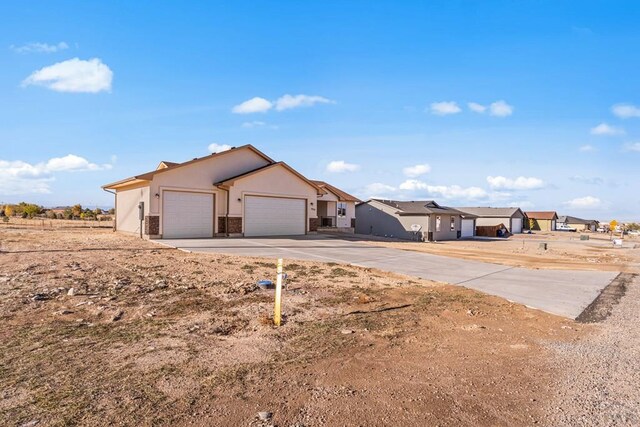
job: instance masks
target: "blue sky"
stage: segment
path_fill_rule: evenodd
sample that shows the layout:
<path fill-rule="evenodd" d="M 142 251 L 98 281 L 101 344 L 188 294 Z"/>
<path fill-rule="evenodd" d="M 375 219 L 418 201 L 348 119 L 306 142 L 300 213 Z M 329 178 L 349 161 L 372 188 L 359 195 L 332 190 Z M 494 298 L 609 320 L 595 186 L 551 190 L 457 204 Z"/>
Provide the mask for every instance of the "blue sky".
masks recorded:
<path fill-rule="evenodd" d="M 374 196 L 407 199 L 434 199 L 449 206 L 519 206 L 531 210 L 556 210 L 561 213 L 600 219 L 640 219 L 639 173 L 640 155 L 640 7 L 634 2 L 524 2 L 506 1 L 478 2 L 346 2 L 342 1 L 238 2 L 55 2 L 2 2 L 0 13 L 0 202 L 32 201 L 49 206 L 76 203 L 112 206 L 112 196 L 100 190 L 100 185 L 155 168 L 159 160 L 182 161 L 208 154 L 211 144 L 234 146 L 251 143 L 275 159 L 283 160 L 308 177 L 325 180 L 363 198 Z"/>

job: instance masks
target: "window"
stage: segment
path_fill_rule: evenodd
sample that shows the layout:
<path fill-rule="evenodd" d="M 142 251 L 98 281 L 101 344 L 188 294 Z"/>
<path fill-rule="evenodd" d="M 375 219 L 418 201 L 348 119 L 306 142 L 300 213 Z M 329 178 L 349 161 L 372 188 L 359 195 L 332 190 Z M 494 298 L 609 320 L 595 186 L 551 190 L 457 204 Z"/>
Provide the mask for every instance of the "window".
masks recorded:
<path fill-rule="evenodd" d="M 455 231 L 455 218 L 456 217 L 452 216 L 450 218 L 450 229 L 451 231 Z"/>
<path fill-rule="evenodd" d="M 340 217 L 346 217 L 347 204 L 344 202 L 338 202 L 337 205 L 337 215 Z"/>
<path fill-rule="evenodd" d="M 436 216 L 436 224 L 435 229 L 436 227 L 436 232 L 442 231 L 441 230 L 441 218 L 440 216 Z"/>

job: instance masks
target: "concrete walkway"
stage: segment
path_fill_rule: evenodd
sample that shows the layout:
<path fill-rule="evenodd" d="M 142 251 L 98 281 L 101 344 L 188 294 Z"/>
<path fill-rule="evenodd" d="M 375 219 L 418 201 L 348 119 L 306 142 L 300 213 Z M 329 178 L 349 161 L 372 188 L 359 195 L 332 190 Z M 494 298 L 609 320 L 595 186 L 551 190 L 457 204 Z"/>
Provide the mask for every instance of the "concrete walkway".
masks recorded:
<path fill-rule="evenodd" d="M 160 240 L 156 242 L 184 250 L 272 258 L 279 258 L 343 263 L 395 272 L 426 279 L 459 285 L 501 297 L 505 299 L 565 317 L 576 318 L 619 273 L 613 272 L 562 270 L 535 270 L 481 262 L 375 246 L 360 242 L 321 235 L 295 237 L 267 238 L 170 239 Z"/>

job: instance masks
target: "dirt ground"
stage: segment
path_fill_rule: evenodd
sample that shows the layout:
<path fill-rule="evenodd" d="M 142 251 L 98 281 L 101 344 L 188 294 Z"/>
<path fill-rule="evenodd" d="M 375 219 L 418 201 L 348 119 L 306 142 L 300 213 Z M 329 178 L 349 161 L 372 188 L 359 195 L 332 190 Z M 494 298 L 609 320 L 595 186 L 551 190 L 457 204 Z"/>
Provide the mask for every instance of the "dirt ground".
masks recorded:
<path fill-rule="evenodd" d="M 0 231 L 0 426 L 126 425 L 149 426 L 170 425 L 233 426 L 438 425 L 530 425 L 545 422 L 545 408 L 558 367 L 551 361 L 547 343 L 578 342 L 594 328 L 465 289 L 372 270 L 326 263 L 284 261 L 289 278 L 284 297 L 285 324 L 278 328 L 272 326 L 273 290 L 257 290 L 256 281 L 275 278 L 275 260 L 204 254 L 190 254 L 105 230 L 31 230 L 2 227 Z M 271 420 L 259 421 L 258 411 L 273 412 Z"/>
<path fill-rule="evenodd" d="M 369 244 L 455 257 L 535 269 L 570 269 L 620 271 L 634 273 L 640 272 L 638 267 L 640 259 L 639 251 L 634 249 L 640 247 L 640 238 L 625 237 L 625 246 L 621 248 L 614 248 L 608 234 L 594 233 L 584 233 L 589 236 L 589 240 L 581 241 L 579 236 L 583 233 L 563 232 L 540 232 L 535 234 L 517 234 L 505 239 L 483 239 L 444 241 L 435 243 L 415 242 L 382 239 L 370 240 Z M 547 243 L 547 250 L 540 249 L 540 243 Z"/>

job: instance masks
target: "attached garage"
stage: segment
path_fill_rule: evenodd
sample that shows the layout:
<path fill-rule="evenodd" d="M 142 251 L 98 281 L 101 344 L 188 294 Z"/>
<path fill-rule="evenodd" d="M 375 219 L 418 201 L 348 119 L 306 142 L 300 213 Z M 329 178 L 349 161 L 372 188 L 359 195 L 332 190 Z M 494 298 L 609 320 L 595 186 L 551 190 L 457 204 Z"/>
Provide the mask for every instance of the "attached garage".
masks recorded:
<path fill-rule="evenodd" d="M 277 162 L 249 144 L 180 163 L 162 161 L 155 170 L 102 186 L 106 191 L 115 192 L 116 204 L 116 230 L 154 239 L 176 239 L 254 236 L 299 235 L 316 232 L 319 224 L 318 211 L 318 198 L 329 193 L 283 162 Z"/>
<path fill-rule="evenodd" d="M 509 207 L 505 208 L 495 207 L 463 207 L 457 209 L 465 213 L 475 215 L 476 217 L 476 226 L 493 226 L 504 225 L 511 234 L 515 234 L 522 233 L 525 215 L 523 211 L 516 207 Z"/>
<path fill-rule="evenodd" d="M 163 238 L 206 238 L 213 237 L 214 233 L 214 198 L 213 194 L 207 193 L 172 191 L 163 191 L 162 232 Z"/>
<path fill-rule="evenodd" d="M 467 237 L 473 237 L 475 234 L 475 219 L 462 219 L 461 222 L 461 236 L 462 238 Z"/>
<path fill-rule="evenodd" d="M 510 233 L 515 234 L 522 233 L 523 222 L 523 218 L 512 218 L 511 221 L 511 228 Z"/>
<path fill-rule="evenodd" d="M 302 199 L 256 196 L 245 196 L 244 201 L 244 235 L 247 237 L 285 235 L 304 235 L 306 231 L 306 200 Z"/>

